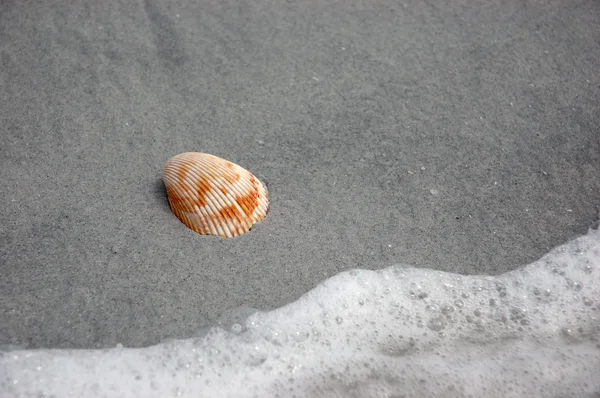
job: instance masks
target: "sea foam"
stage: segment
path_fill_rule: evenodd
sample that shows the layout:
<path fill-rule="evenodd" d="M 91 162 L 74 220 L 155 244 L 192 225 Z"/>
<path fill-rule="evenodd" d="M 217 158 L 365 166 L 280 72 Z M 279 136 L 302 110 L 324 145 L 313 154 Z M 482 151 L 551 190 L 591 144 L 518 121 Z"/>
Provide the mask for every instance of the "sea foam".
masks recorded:
<path fill-rule="evenodd" d="M 521 396 L 568 397 L 592 397 L 600 395 L 600 232 L 592 229 L 585 235 L 555 249 L 536 262 L 499 276 L 468 276 L 395 265 L 379 271 L 353 270 L 341 273 L 325 281 L 295 302 L 271 312 L 256 312 L 243 322 L 212 328 L 202 337 L 168 342 L 142 349 L 120 348 L 101 350 L 17 350 L 0 353 L 0 397 L 218 397 L 316 397 L 414 397 L 433 396 L 456 397 L 516 397 Z"/>

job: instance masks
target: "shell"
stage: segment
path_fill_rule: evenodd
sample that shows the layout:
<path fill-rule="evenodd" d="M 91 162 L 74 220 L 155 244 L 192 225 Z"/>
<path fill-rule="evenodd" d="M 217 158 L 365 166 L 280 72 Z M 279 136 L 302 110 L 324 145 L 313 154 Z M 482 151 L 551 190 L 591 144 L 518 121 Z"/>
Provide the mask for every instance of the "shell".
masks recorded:
<path fill-rule="evenodd" d="M 252 225 L 260 221 L 266 216 L 269 206 L 268 192 L 265 185 L 258 180 L 253 174 L 238 165 L 221 158 L 209 154 L 194 152 L 187 152 L 175 156 L 166 162 L 163 171 L 163 179 L 172 211 L 186 226 L 200 234 L 207 235 L 218 235 L 224 238 L 238 236 L 249 231 Z"/>

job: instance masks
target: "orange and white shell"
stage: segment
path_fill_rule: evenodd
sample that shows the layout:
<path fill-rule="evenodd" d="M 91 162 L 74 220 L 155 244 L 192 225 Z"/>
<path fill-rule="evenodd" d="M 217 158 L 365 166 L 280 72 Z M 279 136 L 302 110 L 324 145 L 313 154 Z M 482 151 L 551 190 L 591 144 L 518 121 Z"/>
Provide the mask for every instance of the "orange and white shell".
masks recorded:
<path fill-rule="evenodd" d="M 221 158 L 209 154 L 194 152 L 188 152 L 174 156 L 164 165 L 163 178 L 172 211 L 186 226 L 200 234 L 209 235 L 218 235 L 224 238 L 238 236 L 249 231 L 252 225 L 262 220 L 267 214 L 269 205 L 268 192 L 264 184 L 248 171 L 238 165 Z"/>

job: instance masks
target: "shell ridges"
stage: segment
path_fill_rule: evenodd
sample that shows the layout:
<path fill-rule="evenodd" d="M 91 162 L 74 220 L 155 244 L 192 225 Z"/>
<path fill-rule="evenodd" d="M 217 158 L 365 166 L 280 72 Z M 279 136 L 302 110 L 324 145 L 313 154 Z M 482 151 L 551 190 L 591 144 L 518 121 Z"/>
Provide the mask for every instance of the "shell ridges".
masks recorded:
<path fill-rule="evenodd" d="M 269 201 L 267 188 L 253 174 L 236 164 L 210 154 L 195 152 L 187 152 L 175 156 L 166 162 L 163 171 L 163 180 L 166 186 L 168 199 L 173 213 L 187 226 L 199 234 L 210 235 L 218 235 L 224 238 L 238 236 L 250 230 L 252 225 L 262 220 L 268 212 Z"/>

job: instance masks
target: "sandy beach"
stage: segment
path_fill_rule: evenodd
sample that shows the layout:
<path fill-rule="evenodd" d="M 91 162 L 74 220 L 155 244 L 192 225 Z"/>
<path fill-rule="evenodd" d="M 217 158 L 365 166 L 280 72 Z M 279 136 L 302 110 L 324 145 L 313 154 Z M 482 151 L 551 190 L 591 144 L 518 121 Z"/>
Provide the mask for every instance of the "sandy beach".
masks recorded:
<path fill-rule="evenodd" d="M 558 245 L 585 233 L 598 214 L 600 175 L 600 4 L 596 1 L 489 2 L 485 1 L 332 2 L 309 0 L 289 3 L 260 0 L 255 2 L 167 0 L 91 2 L 54 0 L 38 3 L 11 1 L 0 3 L 0 345 L 39 348 L 145 347 L 168 339 L 192 337 L 220 319 L 237 316 L 241 308 L 273 309 L 294 301 L 325 279 L 351 268 L 378 269 L 399 263 L 470 275 L 497 275 L 533 261 Z M 202 236 L 185 227 L 170 211 L 161 177 L 163 164 L 173 155 L 189 151 L 208 152 L 242 165 L 268 183 L 271 201 L 269 216 L 245 235 L 230 239 Z"/>

